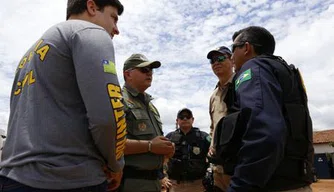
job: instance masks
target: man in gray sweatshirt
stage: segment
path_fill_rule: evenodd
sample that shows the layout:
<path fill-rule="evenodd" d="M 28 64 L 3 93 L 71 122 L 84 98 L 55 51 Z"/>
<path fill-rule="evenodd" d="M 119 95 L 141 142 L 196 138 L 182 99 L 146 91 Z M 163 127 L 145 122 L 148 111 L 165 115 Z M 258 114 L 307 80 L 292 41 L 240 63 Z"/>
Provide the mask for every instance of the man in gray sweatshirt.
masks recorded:
<path fill-rule="evenodd" d="M 0 167 L 0 184 L 5 191 L 35 191 L 39 189 L 43 191 L 59 190 L 64 191 L 107 191 L 107 179 L 111 190 L 120 185 L 124 163 L 123 154 L 126 137 L 126 122 L 121 100 L 122 96 L 116 72 L 115 65 L 114 49 L 112 40 L 113 36 L 119 34 L 117 23 L 118 17 L 123 11 L 123 5 L 117 0 L 68 0 L 67 15 L 67 20 L 52 27 L 30 48 L 20 61 L 16 72 L 11 94 L 10 107 L 10 116 L 8 124 L 7 140 L 4 146 Z"/>

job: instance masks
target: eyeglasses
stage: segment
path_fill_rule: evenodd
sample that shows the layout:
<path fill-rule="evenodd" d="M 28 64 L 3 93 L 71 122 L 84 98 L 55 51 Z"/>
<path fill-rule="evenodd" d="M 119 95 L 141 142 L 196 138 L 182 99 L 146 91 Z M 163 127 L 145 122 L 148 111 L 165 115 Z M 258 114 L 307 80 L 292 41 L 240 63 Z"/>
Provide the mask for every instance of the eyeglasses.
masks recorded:
<path fill-rule="evenodd" d="M 241 47 L 245 45 L 246 42 L 238 42 L 240 43 L 235 43 L 231 45 L 231 50 L 233 54 L 234 52 L 237 47 Z"/>
<path fill-rule="evenodd" d="M 225 56 L 217 56 L 219 57 L 214 57 L 210 59 L 210 64 L 214 64 L 216 62 L 223 62 L 228 58 Z"/>
<path fill-rule="evenodd" d="M 177 118 L 181 120 L 188 119 L 186 120 L 193 118 L 191 116 L 187 115 L 181 115 Z"/>

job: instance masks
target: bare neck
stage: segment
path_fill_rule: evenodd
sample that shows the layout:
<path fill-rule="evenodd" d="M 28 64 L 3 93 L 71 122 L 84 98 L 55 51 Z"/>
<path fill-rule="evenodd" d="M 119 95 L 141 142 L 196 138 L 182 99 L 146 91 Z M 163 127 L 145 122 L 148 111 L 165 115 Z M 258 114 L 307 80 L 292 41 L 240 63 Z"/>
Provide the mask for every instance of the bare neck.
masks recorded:
<path fill-rule="evenodd" d="M 228 74 L 230 75 L 225 75 L 221 77 L 219 77 L 219 82 L 220 86 L 224 86 L 229 80 L 231 77 L 233 73 Z"/>
<path fill-rule="evenodd" d="M 143 87 L 138 86 L 130 81 L 126 81 L 127 86 L 128 86 L 134 89 L 140 93 L 144 93 L 145 92 L 147 88 L 146 89 Z"/>

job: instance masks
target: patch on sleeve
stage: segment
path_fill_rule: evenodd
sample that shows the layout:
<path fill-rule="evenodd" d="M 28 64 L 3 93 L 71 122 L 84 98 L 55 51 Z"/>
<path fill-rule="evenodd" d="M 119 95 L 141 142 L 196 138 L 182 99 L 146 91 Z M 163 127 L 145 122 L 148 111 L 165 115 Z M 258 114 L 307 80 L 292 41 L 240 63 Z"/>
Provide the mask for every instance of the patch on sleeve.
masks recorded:
<path fill-rule="evenodd" d="M 237 79 L 235 82 L 235 90 L 237 90 L 241 84 L 242 83 L 246 81 L 251 80 L 252 76 L 252 74 L 251 69 L 247 69 L 249 70 L 244 71 Z"/>
<path fill-rule="evenodd" d="M 150 101 L 149 106 L 150 110 L 154 112 L 152 113 L 156 113 L 154 114 L 159 115 L 158 111 L 157 110 Z"/>
<path fill-rule="evenodd" d="M 211 136 L 209 134 L 206 138 L 206 139 L 210 144 L 211 142 Z"/>
<path fill-rule="evenodd" d="M 107 73 L 108 73 L 116 75 L 116 72 L 115 63 L 109 60 L 104 60 L 102 61 L 104 72 Z"/>

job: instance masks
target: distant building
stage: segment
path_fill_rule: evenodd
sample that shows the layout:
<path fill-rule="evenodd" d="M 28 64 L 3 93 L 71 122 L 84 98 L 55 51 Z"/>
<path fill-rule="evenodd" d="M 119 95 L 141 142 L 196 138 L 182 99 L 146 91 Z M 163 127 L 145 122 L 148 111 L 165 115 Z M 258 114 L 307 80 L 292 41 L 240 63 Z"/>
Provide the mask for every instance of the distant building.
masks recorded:
<path fill-rule="evenodd" d="M 317 131 L 313 132 L 313 141 L 315 152 L 315 154 L 328 153 L 334 153 L 334 147 L 330 146 L 330 143 L 334 142 L 334 129 L 330 130 L 322 131 Z"/>
<path fill-rule="evenodd" d="M 316 168 L 317 176 L 318 178 L 325 179 L 330 179 L 334 178 L 334 167 L 333 163 L 334 155 L 334 146 L 333 148 L 334 140 L 334 129 L 330 130 L 322 131 L 317 131 L 313 132 L 313 144 L 315 152 L 314 159 L 314 167 Z"/>

